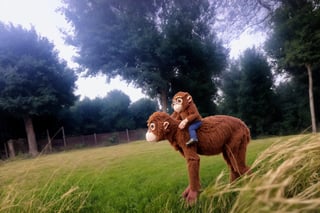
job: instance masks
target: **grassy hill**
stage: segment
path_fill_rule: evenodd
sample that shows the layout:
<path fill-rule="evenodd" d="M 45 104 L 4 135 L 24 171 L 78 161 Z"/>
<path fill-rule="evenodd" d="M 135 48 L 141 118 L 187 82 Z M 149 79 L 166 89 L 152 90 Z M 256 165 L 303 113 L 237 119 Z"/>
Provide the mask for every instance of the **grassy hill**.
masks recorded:
<path fill-rule="evenodd" d="M 301 135 L 299 136 L 281 137 L 253 140 L 249 146 L 247 160 L 253 168 L 253 174 L 242 178 L 234 184 L 229 184 L 227 168 L 221 156 L 201 157 L 201 168 L 200 173 L 203 191 L 197 204 L 191 208 L 185 207 L 180 195 L 188 183 L 185 161 L 167 142 L 152 144 L 142 141 L 110 147 L 86 149 L 41 156 L 35 159 L 19 159 L 0 163 L 0 212 L 147 212 L 293 212 L 316 212 L 320 207 L 320 135 Z"/>

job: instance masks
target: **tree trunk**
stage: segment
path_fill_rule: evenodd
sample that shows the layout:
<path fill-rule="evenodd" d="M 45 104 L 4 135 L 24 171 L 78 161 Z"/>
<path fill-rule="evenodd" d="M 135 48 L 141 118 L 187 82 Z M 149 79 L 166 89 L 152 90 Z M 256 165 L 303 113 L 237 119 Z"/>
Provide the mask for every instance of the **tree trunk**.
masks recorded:
<path fill-rule="evenodd" d="M 34 130 L 33 126 L 32 119 L 29 115 L 25 115 L 27 116 L 24 116 L 24 120 L 26 132 L 28 141 L 29 149 L 29 155 L 30 153 L 33 157 L 38 155 L 38 152 L 36 139 Z"/>
<path fill-rule="evenodd" d="M 11 140 L 7 141 L 8 148 L 9 152 L 9 156 L 10 158 L 14 158 L 15 156 L 14 144 L 14 140 L 13 139 L 9 139 Z"/>
<path fill-rule="evenodd" d="M 162 90 L 160 96 L 161 111 L 166 112 L 167 112 L 168 108 L 167 93 L 165 90 Z"/>
<path fill-rule="evenodd" d="M 316 128 L 316 119 L 314 106 L 313 89 L 313 81 L 311 65 L 309 64 L 304 65 L 306 66 L 308 72 L 309 88 L 309 101 L 311 117 L 312 125 L 312 133 L 316 133 L 317 129 Z"/>

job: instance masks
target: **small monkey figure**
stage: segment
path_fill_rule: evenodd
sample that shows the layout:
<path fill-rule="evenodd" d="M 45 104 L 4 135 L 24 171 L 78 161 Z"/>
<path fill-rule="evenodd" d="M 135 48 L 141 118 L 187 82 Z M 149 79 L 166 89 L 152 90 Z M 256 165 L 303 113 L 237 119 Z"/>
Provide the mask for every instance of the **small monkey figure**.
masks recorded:
<path fill-rule="evenodd" d="M 172 101 L 172 106 L 174 110 L 174 111 L 171 116 L 172 117 L 177 120 L 181 120 L 179 127 L 180 129 L 184 129 L 185 127 L 188 123 L 190 124 L 188 130 L 189 130 L 190 140 L 186 142 L 187 147 L 188 146 L 198 142 L 198 138 L 196 132 L 196 130 L 200 127 L 202 123 L 201 120 L 202 118 L 194 102 L 193 101 L 192 97 L 189 93 L 179 91 L 181 92 L 176 93 L 173 98 Z"/>

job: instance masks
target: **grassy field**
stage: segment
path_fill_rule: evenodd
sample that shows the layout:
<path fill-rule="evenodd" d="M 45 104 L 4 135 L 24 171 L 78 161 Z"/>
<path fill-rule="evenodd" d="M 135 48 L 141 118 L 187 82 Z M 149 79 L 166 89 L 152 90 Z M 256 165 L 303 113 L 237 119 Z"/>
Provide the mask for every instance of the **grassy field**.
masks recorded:
<path fill-rule="evenodd" d="M 142 141 L 108 147 L 85 149 L 41 156 L 34 159 L 17 159 L 0 163 L 0 212 L 137 212 L 256 212 L 256 207 L 250 210 L 248 206 L 239 205 L 243 202 L 252 207 L 252 195 L 259 196 L 262 191 L 254 188 L 262 185 L 261 178 L 269 178 L 263 181 L 270 185 L 273 191 L 266 192 L 272 197 L 282 193 L 275 190 L 277 183 L 271 182 L 268 174 L 276 171 L 290 157 L 284 153 L 291 153 L 301 149 L 303 143 L 309 143 L 319 149 L 314 151 L 320 158 L 320 148 L 314 145 L 315 141 L 320 144 L 319 136 L 306 135 L 301 136 L 277 137 L 257 140 L 253 140 L 249 146 L 247 158 L 249 165 L 253 165 L 254 174 L 243 178 L 235 184 L 228 184 L 228 173 L 227 168 L 221 156 L 201 157 L 201 168 L 200 173 L 202 185 L 204 191 L 201 195 L 198 204 L 191 208 L 186 207 L 181 199 L 180 195 L 188 183 L 185 161 L 167 142 L 152 144 Z M 314 207 L 308 210 L 312 211 L 319 207 L 317 203 L 320 196 L 318 187 L 318 191 L 313 193 L 313 197 L 303 201 L 302 205 L 307 206 L 311 202 Z M 263 207 L 260 212 L 273 212 L 285 204 L 279 203 L 275 206 L 264 203 L 257 203 Z M 320 183 L 320 164 L 317 171 L 311 173 L 303 172 L 309 176 L 314 176 L 311 186 Z M 296 183 L 300 193 L 307 183 Z M 299 212 L 300 205 L 291 207 Z M 280 188 L 288 186 L 278 184 Z M 287 196 L 295 197 L 294 193 Z M 298 156 L 303 156 L 302 151 Z M 280 159 L 274 157 L 280 155 Z M 315 161 L 320 159 L 308 159 Z M 270 164 L 274 166 L 266 166 Z"/>

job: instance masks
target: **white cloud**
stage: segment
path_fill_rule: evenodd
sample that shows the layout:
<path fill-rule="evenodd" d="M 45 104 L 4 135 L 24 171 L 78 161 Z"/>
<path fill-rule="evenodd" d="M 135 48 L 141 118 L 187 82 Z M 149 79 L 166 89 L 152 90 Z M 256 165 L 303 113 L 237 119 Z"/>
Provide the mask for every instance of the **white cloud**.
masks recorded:
<path fill-rule="evenodd" d="M 106 83 L 106 77 L 101 75 L 99 75 L 95 77 L 90 77 L 86 78 L 80 77 L 77 82 L 78 88 L 76 94 L 76 95 L 80 95 L 83 100 L 84 97 L 88 97 L 92 99 L 98 97 L 104 97 L 112 90 L 116 90 L 114 89 L 120 90 L 126 94 L 130 97 L 131 102 L 134 102 L 141 98 L 146 97 L 147 96 L 142 95 L 142 93 L 141 89 L 134 88 L 132 85 L 129 85 L 123 81 L 121 81 L 119 77 L 112 79 L 111 79 L 109 83 Z"/>
<path fill-rule="evenodd" d="M 235 39 L 231 41 L 229 45 L 230 47 L 230 57 L 233 58 L 237 58 L 242 52 L 248 48 L 253 46 L 260 47 L 263 43 L 265 39 L 265 35 L 262 33 L 256 33 L 252 34 L 245 32 L 241 34 L 238 39 Z"/>

